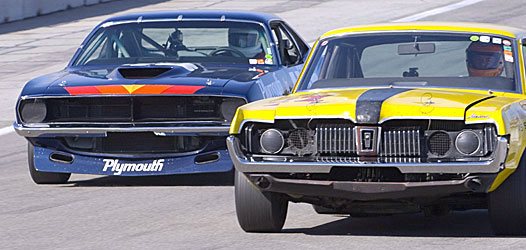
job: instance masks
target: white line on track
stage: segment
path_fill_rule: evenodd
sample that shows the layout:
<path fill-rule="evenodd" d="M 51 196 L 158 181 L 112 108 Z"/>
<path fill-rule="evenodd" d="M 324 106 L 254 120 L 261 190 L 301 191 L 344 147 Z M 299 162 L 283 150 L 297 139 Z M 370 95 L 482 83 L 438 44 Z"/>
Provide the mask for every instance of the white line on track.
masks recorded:
<path fill-rule="evenodd" d="M 9 126 L 9 127 L 0 128 L 0 136 L 8 134 L 12 132 L 14 132 L 14 130 L 13 126 Z"/>
<path fill-rule="evenodd" d="M 427 17 L 432 16 L 450 11 L 471 5 L 484 1 L 485 0 L 464 0 L 459 2 L 441 7 L 433 9 L 416 14 L 406 17 L 392 21 L 393 22 L 407 22 L 416 21 Z"/>

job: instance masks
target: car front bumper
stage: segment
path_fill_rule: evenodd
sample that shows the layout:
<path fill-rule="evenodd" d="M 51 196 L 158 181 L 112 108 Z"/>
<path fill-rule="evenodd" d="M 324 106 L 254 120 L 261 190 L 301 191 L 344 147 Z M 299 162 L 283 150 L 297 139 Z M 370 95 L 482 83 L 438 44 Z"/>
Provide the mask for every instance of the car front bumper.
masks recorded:
<path fill-rule="evenodd" d="M 104 136 L 110 132 L 150 132 L 162 134 L 185 134 L 208 135 L 213 135 L 224 136 L 228 135 L 229 127 L 227 126 L 192 126 L 170 127 L 56 127 L 58 128 L 50 127 L 31 127 L 23 126 L 15 122 L 13 126 L 16 132 L 20 135 L 26 137 L 44 137 L 67 136 Z"/>
<path fill-rule="evenodd" d="M 361 162 L 357 163 L 345 162 L 326 162 L 276 161 L 254 161 L 246 157 L 241 151 L 239 139 L 230 135 L 227 139 L 227 145 L 235 167 L 239 171 L 243 173 L 330 173 L 332 167 L 396 167 L 402 174 L 411 173 L 497 173 L 504 167 L 507 151 L 507 140 L 504 138 L 498 138 L 497 146 L 495 151 L 491 160 L 472 162 L 434 162 L 412 163 L 381 163 Z"/>
<path fill-rule="evenodd" d="M 269 174 L 246 174 L 250 181 L 264 191 L 288 194 L 296 198 L 305 196 L 310 197 L 327 197 L 366 201 L 374 200 L 395 199 L 422 197 L 438 197 L 456 193 L 478 192 L 483 193 L 487 192 L 494 180 L 497 174 L 481 174 L 474 176 L 470 176 L 461 180 L 433 181 L 419 182 L 364 182 L 342 181 L 331 181 L 277 178 Z"/>
<path fill-rule="evenodd" d="M 134 158 L 105 157 L 90 155 L 90 156 L 58 151 L 53 149 L 36 146 L 34 148 L 34 165 L 37 171 L 45 172 L 72 173 L 103 175 L 130 176 L 140 176 L 163 175 L 203 173 L 225 172 L 232 170 L 233 166 L 229 154 L 227 150 L 215 150 L 177 157 L 160 157 L 148 158 L 132 157 Z M 71 156 L 73 160 L 70 162 L 64 162 L 52 160 L 51 154 L 63 154 Z M 212 154 L 214 157 L 212 161 L 196 163 L 196 158 L 200 157 Z"/>
<path fill-rule="evenodd" d="M 191 126 L 169 127 L 70 127 L 30 127 L 14 123 L 14 128 L 17 133 L 27 138 L 34 146 L 34 165 L 37 170 L 43 172 L 74 173 L 104 175 L 135 176 L 203 173 L 224 172 L 232 170 L 233 166 L 229 154 L 224 145 L 224 139 L 216 139 L 208 142 L 209 146 L 193 151 L 182 153 L 168 153 L 159 154 L 151 153 L 139 154 L 122 152 L 118 154 L 108 153 L 79 152 L 63 146 L 59 142 L 60 137 L 104 137 L 111 133 L 130 133 L 151 132 L 160 137 L 169 136 L 212 136 L 218 138 L 224 138 L 228 133 L 228 126 Z M 69 160 L 60 160 L 62 157 Z"/>

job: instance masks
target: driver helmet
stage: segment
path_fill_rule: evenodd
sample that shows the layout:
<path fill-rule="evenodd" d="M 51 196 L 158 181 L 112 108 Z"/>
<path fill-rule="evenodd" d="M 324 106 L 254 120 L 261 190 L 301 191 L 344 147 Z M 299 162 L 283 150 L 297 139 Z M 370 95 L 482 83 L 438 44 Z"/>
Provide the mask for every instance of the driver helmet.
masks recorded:
<path fill-rule="evenodd" d="M 170 35 L 169 37 L 169 41 L 174 45 L 176 46 L 184 44 L 183 43 L 183 34 L 180 30 L 176 28 Z"/>
<path fill-rule="evenodd" d="M 502 72 L 504 67 L 502 46 L 494 44 L 477 42 L 472 42 L 466 50 L 466 58 L 467 68 L 470 76 L 486 77 L 490 77 L 499 76 Z"/>
<path fill-rule="evenodd" d="M 231 28 L 228 32 L 228 37 L 229 47 L 237 50 L 243 53 L 247 57 L 254 57 L 263 51 L 262 50 L 259 33 L 256 29 L 238 28 Z"/>

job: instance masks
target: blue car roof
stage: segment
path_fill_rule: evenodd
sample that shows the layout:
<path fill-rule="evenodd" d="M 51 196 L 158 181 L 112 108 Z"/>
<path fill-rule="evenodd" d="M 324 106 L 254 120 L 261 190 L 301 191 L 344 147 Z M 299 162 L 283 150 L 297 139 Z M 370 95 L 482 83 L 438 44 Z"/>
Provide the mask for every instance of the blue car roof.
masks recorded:
<path fill-rule="evenodd" d="M 108 22 L 114 22 L 136 20 L 140 18 L 143 20 L 162 19 L 175 19 L 182 15 L 183 21 L 185 18 L 194 19 L 216 19 L 220 20 L 222 16 L 225 16 L 225 19 L 231 19 L 246 20 L 255 21 L 259 22 L 266 23 L 270 20 L 276 20 L 274 19 L 282 20 L 277 16 L 272 14 L 260 13 L 256 12 L 238 11 L 221 11 L 215 10 L 211 11 L 195 10 L 189 10 L 187 11 L 172 11 L 154 12 L 136 13 L 117 16 L 106 19 L 103 23 Z"/>

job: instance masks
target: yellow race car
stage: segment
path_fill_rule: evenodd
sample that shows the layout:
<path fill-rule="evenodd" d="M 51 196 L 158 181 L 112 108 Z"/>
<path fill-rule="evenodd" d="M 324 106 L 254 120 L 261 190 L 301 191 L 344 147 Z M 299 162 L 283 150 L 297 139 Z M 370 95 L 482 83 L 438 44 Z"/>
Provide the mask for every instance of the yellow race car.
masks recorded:
<path fill-rule="evenodd" d="M 235 198 L 238 221 L 243 230 L 251 232 L 273 232 L 282 230 L 289 201 L 311 203 L 318 213 L 341 214 L 364 216 L 423 212 L 427 215 L 443 215 L 452 210 L 488 209 L 494 231 L 498 234 L 526 234 L 526 159 L 524 155 L 526 139 L 526 101 L 524 65 L 524 49 L 526 32 L 516 28 L 485 24 L 433 22 L 394 23 L 358 26 L 330 31 L 319 38 L 312 49 L 292 94 L 250 103 L 239 108 L 232 123 L 227 145 L 236 170 Z"/>

